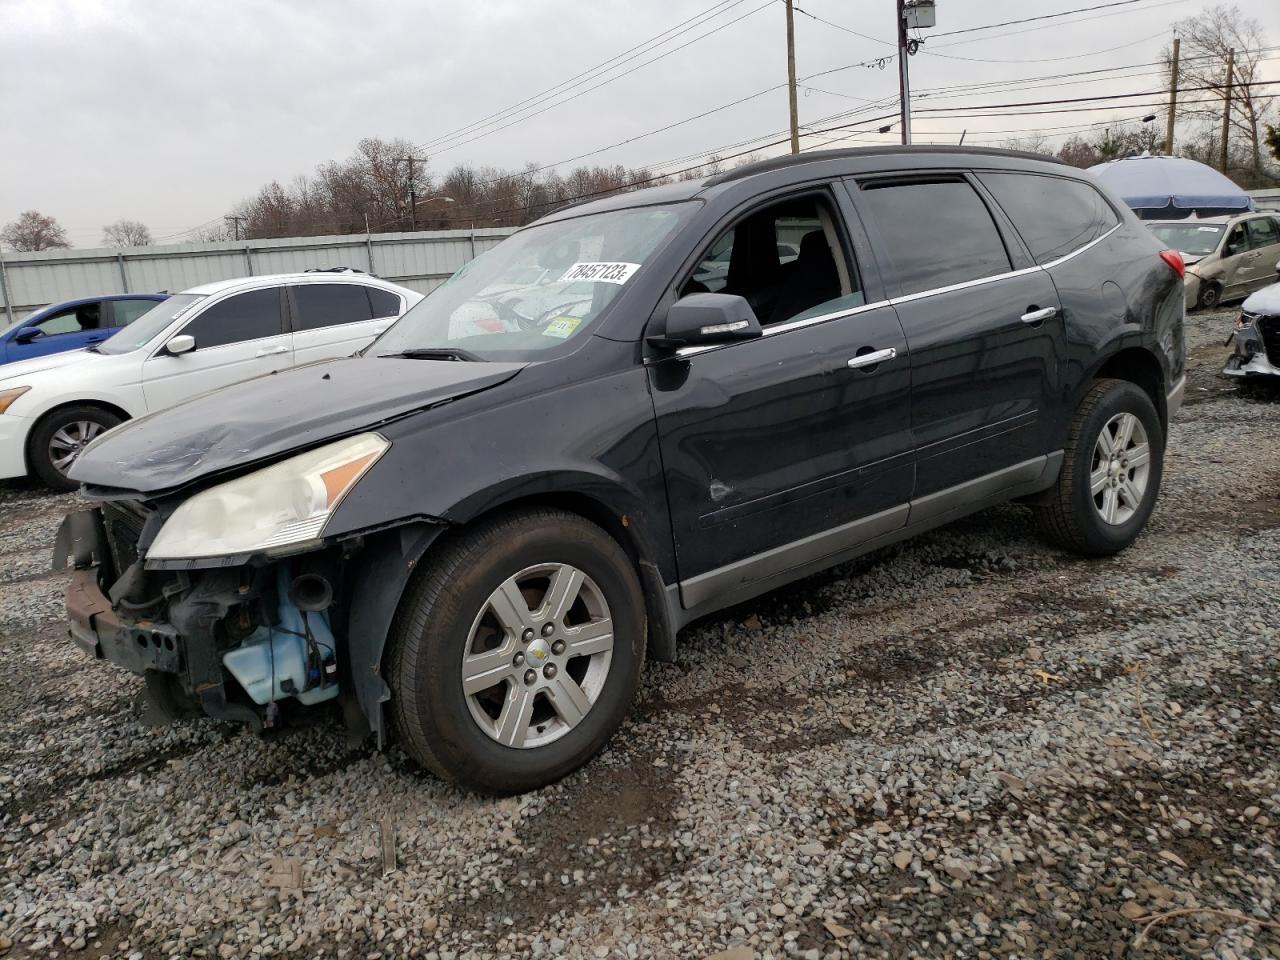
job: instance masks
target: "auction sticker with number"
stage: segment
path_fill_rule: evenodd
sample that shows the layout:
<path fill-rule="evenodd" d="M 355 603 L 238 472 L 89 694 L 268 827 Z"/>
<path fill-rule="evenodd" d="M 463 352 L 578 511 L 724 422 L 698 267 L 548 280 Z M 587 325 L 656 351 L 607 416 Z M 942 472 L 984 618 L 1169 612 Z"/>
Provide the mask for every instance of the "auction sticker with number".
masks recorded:
<path fill-rule="evenodd" d="M 572 265 L 559 280 L 563 282 L 584 281 L 624 284 L 639 268 L 641 264 L 621 262 L 580 262 Z"/>

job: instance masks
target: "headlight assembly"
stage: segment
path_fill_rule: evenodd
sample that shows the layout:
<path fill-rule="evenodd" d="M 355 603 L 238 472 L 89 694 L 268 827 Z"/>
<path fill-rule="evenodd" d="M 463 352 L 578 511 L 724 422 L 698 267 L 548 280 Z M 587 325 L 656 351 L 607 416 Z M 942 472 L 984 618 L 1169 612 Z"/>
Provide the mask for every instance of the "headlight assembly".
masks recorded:
<path fill-rule="evenodd" d="M 4 413 L 12 403 L 31 389 L 28 385 L 0 391 L 0 414 Z"/>
<path fill-rule="evenodd" d="M 366 433 L 332 443 L 203 491 L 181 504 L 165 523 L 147 552 L 148 559 L 177 560 L 232 556 L 258 552 L 289 552 L 289 548 L 318 539 L 327 520 L 343 497 L 391 444 L 378 434 Z"/>

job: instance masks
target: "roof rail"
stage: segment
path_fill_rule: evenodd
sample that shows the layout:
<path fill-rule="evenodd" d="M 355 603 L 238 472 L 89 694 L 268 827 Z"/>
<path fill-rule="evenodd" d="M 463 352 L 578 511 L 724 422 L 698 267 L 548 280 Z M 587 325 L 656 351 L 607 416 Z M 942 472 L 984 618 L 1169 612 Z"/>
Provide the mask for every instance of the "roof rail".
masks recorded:
<path fill-rule="evenodd" d="M 970 147 L 939 145 L 900 145 L 890 146 L 859 147 L 817 151 L 771 158 L 743 165 L 713 176 L 703 182 L 703 186 L 712 186 L 787 167 L 830 160 L 902 154 L 954 154 L 976 156 L 1013 157 L 1044 162 L 1063 164 L 1058 158 L 1048 155 L 986 147 Z"/>

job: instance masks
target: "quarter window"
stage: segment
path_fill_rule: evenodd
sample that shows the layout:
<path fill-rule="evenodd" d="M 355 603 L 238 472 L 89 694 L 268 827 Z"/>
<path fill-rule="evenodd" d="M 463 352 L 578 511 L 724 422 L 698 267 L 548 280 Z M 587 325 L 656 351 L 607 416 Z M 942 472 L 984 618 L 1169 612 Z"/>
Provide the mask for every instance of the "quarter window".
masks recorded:
<path fill-rule="evenodd" d="M 282 332 L 280 308 L 280 287 L 273 287 L 239 294 L 214 304 L 186 325 L 181 332 L 194 337 L 198 348 L 202 349 L 278 335 Z"/>
<path fill-rule="evenodd" d="M 370 320 L 372 315 L 368 293 L 363 285 L 351 284 L 316 283 L 295 285 L 292 289 L 294 301 L 297 308 L 294 325 L 296 331 L 309 330 Z"/>
<path fill-rule="evenodd" d="M 865 303 L 859 279 L 846 256 L 832 207 L 821 197 L 809 196 L 778 202 L 746 215 L 714 240 L 681 289 L 681 296 L 699 292 L 720 292 L 745 297 L 763 326 L 850 309 Z"/>
<path fill-rule="evenodd" d="M 1008 272 L 1011 268 L 1009 257 L 989 209 L 972 186 L 961 178 L 926 182 L 861 184 L 862 203 L 879 230 L 884 255 L 896 275 L 903 296 Z"/>
<path fill-rule="evenodd" d="M 373 318 L 395 317 L 399 315 L 401 307 L 401 300 L 398 295 L 375 287 L 367 287 L 367 292 L 371 305 Z"/>
<path fill-rule="evenodd" d="M 1012 221 L 1038 264 L 1044 264 L 1059 258 L 1098 238 L 1120 222 L 1114 210 L 1091 184 L 1060 177 L 1010 173 L 983 173 L 978 176 Z"/>

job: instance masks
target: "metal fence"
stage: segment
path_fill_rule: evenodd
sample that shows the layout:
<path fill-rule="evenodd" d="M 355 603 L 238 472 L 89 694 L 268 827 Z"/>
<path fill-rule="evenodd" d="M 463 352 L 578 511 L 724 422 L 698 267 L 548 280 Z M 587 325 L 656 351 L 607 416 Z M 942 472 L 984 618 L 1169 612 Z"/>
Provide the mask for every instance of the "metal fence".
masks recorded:
<path fill-rule="evenodd" d="M 10 324 L 49 304 L 83 297 L 132 292 L 176 292 L 207 282 L 244 276 L 294 272 L 311 268 L 354 267 L 427 294 L 469 260 L 493 247 L 514 230 L 507 228 L 485 228 L 473 230 L 433 231 L 253 240 L 112 249 L 61 250 L 0 254 L 0 309 Z"/>

